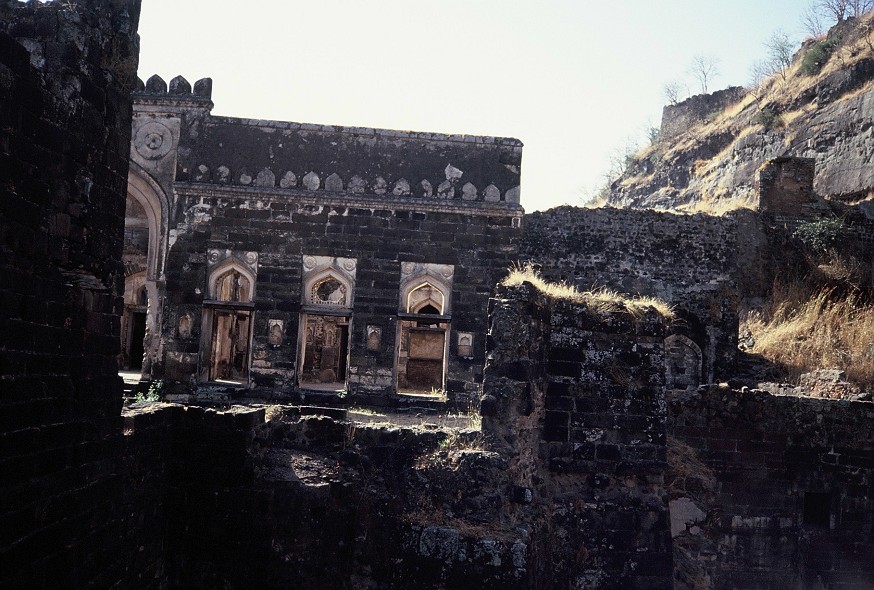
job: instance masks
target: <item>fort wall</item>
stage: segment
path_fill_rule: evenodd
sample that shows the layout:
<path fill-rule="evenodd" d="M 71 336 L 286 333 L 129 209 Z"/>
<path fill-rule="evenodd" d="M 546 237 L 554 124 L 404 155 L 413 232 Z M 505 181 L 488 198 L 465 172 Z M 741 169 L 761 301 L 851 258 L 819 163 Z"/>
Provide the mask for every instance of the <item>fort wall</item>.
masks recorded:
<path fill-rule="evenodd" d="M 727 378 L 736 356 L 738 316 L 737 272 L 739 244 L 738 226 L 734 218 L 702 215 L 683 215 L 647 210 L 560 208 L 527 214 L 519 256 L 522 261 L 530 261 L 540 267 L 544 277 L 554 281 L 564 281 L 583 290 L 606 288 L 622 293 L 657 297 L 674 306 L 681 318 L 669 331 L 684 335 L 698 345 L 702 358 L 702 383 Z"/>
<path fill-rule="evenodd" d="M 771 395 L 761 391 L 735 391 L 711 386 L 693 394 L 679 394 L 669 397 L 669 485 L 677 587 L 693 587 L 696 581 L 707 580 L 715 588 L 821 587 L 826 588 L 866 588 L 874 584 L 874 555 L 872 489 L 874 473 L 874 441 L 870 435 L 874 404 Z"/>
<path fill-rule="evenodd" d="M 2 498 L 2 585 L 8 587 L 109 587 L 126 578 L 125 563 L 113 545 L 119 536 L 116 506 L 120 487 L 116 461 L 121 435 L 121 383 L 117 374 L 118 322 L 122 281 L 121 250 L 130 137 L 131 99 L 138 56 L 139 0 L 103 0 L 92 2 L 24 3 L 0 1 L 0 222 L 0 376 L 2 427 L 0 494 Z"/>

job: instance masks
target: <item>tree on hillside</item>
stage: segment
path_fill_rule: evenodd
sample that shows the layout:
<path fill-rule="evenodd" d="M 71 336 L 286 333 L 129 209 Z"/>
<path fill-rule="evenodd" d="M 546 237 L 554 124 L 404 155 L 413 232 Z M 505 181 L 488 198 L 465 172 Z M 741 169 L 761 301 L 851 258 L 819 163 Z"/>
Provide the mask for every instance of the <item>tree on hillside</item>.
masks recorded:
<path fill-rule="evenodd" d="M 828 15 L 833 18 L 837 22 L 842 22 L 848 17 L 854 17 L 858 18 L 874 8 L 874 0 L 815 0 L 813 7 L 820 12 Z"/>
<path fill-rule="evenodd" d="M 750 78 L 748 88 L 752 95 L 758 98 L 763 91 L 764 84 L 774 73 L 772 66 L 767 60 L 760 60 L 753 63 L 750 69 L 749 74 Z"/>
<path fill-rule="evenodd" d="M 768 39 L 765 44 L 768 51 L 768 62 L 773 74 L 779 74 L 784 81 L 786 78 L 786 72 L 791 65 L 794 47 L 787 34 L 780 30 L 776 30 Z"/>
<path fill-rule="evenodd" d="M 693 58 L 690 70 L 692 74 L 700 84 L 703 93 L 708 93 L 708 87 L 713 78 L 719 73 L 718 66 L 719 60 L 711 56 L 699 54 Z"/>
<path fill-rule="evenodd" d="M 810 4 L 802 15 L 802 25 L 806 33 L 815 39 L 824 35 L 825 33 L 825 26 L 823 25 L 822 16 L 815 4 Z"/>
<path fill-rule="evenodd" d="M 849 15 L 858 18 L 862 16 L 873 9 L 874 9 L 874 0 L 849 0 Z"/>
<path fill-rule="evenodd" d="M 667 82 L 664 86 L 663 91 L 665 99 L 667 99 L 670 105 L 676 105 L 681 99 L 682 90 L 683 86 L 681 82 L 675 80 Z"/>

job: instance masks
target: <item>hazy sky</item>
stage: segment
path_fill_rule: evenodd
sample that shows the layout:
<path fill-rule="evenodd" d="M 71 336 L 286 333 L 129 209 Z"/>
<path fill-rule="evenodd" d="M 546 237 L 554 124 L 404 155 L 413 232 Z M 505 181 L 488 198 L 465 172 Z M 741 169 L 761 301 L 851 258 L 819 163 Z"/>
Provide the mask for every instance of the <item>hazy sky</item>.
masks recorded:
<path fill-rule="evenodd" d="M 529 211 L 568 203 L 577 205 L 583 192 L 602 185 L 611 154 L 632 138 L 640 138 L 648 125 L 659 126 L 665 82 L 685 78 L 692 94 L 700 92 L 688 69 L 694 55 L 709 54 L 722 60 L 711 90 L 748 82 L 750 64 L 764 56 L 763 43 L 775 29 L 784 29 L 796 43 L 803 39 L 800 17 L 808 0 L 523 0 L 344 0 L 142 0 L 140 78 L 157 73 L 167 81 L 179 73 L 192 82 L 201 77 L 213 77 L 214 114 L 243 117 L 412 130 L 514 137 L 523 141 L 522 204 Z"/>

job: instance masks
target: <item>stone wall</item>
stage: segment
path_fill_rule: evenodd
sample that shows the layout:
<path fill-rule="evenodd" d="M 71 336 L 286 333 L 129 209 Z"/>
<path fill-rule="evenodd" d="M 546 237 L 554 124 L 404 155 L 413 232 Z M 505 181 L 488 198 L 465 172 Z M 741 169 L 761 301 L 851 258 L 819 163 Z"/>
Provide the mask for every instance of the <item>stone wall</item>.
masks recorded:
<path fill-rule="evenodd" d="M 689 130 L 692 126 L 704 122 L 711 116 L 723 110 L 728 106 L 741 100 L 746 93 L 745 89 L 741 87 L 730 87 L 725 89 L 708 94 L 702 94 L 691 97 L 677 104 L 664 106 L 659 136 L 661 140 L 668 140 Z"/>
<path fill-rule="evenodd" d="M 604 287 L 628 294 L 655 296 L 676 307 L 680 319 L 668 331 L 686 336 L 700 349 L 703 369 L 701 374 L 703 383 L 727 377 L 736 355 L 738 317 L 737 312 L 738 296 L 736 282 L 739 233 L 735 218 L 700 215 L 678 215 L 664 212 L 561 207 L 525 215 L 525 231 L 519 254 L 521 261 L 531 261 L 541 267 L 543 276 L 554 281 L 565 281 L 583 290 Z"/>
<path fill-rule="evenodd" d="M 587 587 L 596 588 L 670 588 L 672 575 L 667 506 L 664 501 L 665 439 L 666 410 L 663 377 L 663 324 L 654 310 L 641 319 L 623 311 L 601 314 L 583 304 L 551 300 L 536 292 L 529 284 L 499 291 L 491 309 L 491 340 L 483 403 L 483 433 L 496 438 L 508 456 L 508 470 L 515 497 L 523 506 L 509 509 L 510 514 L 526 516 L 532 527 L 533 588 Z"/>
<path fill-rule="evenodd" d="M 840 589 L 869 588 L 874 584 L 874 445 L 871 434 L 874 423 L 874 404 L 771 395 L 761 391 L 736 391 L 714 387 L 670 398 L 669 450 L 672 527 L 678 588 L 706 587 L 759 589 L 780 587 Z"/>
<path fill-rule="evenodd" d="M 125 577 L 125 565 L 113 546 L 119 535 L 116 509 L 120 488 L 116 460 L 121 437 L 121 383 L 117 375 L 118 319 L 122 282 L 121 257 L 131 109 L 130 90 L 134 85 L 138 51 L 139 0 L 107 0 L 42 4 L 0 1 L 0 278 L 0 415 L 0 456 L 3 534 L 0 585 L 7 587 L 109 587 Z"/>

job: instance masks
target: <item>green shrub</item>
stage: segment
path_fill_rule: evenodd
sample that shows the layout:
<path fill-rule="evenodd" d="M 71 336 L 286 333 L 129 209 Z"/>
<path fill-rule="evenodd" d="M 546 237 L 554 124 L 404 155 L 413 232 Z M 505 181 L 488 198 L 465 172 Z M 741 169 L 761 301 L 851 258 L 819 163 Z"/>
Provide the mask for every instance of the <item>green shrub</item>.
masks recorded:
<path fill-rule="evenodd" d="M 825 252 L 835 244 L 843 229 L 843 220 L 838 218 L 833 218 L 810 222 L 801 223 L 793 233 L 793 237 L 797 238 L 806 246 L 812 250 L 819 253 Z"/>
<path fill-rule="evenodd" d="M 772 128 L 781 126 L 782 122 L 780 115 L 776 113 L 773 109 L 767 107 L 758 112 L 753 119 L 754 123 L 761 124 L 766 130 Z"/>
<path fill-rule="evenodd" d="M 165 385 L 163 380 L 158 380 L 151 383 L 146 394 L 138 392 L 136 396 L 136 402 L 156 402 L 160 400 L 164 392 Z"/>
<path fill-rule="evenodd" d="M 827 62 L 831 54 L 839 43 L 839 39 L 832 39 L 815 43 L 805 54 L 802 60 L 801 69 L 802 73 L 810 76 L 818 74 Z"/>

